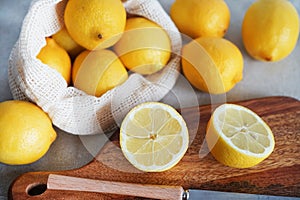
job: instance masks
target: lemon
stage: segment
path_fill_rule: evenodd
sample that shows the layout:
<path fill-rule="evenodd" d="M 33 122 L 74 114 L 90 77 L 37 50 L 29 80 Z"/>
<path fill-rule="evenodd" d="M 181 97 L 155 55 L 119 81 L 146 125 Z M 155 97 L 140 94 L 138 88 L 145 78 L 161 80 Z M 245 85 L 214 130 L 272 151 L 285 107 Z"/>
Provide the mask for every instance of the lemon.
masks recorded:
<path fill-rule="evenodd" d="M 66 50 L 72 59 L 76 57 L 80 52 L 84 50 L 84 48 L 79 45 L 73 40 L 64 26 L 63 28 L 58 31 L 58 32 L 53 35 L 52 34 L 52 38 L 56 41 L 56 43 Z"/>
<path fill-rule="evenodd" d="M 256 113 L 245 107 L 234 104 L 223 104 L 216 109 L 210 119 L 207 128 L 206 140 L 209 148 L 213 156 L 220 162 L 228 166 L 238 168 L 246 168 L 254 166 L 266 159 L 273 151 L 275 144 L 273 133 L 269 127 Z"/>
<path fill-rule="evenodd" d="M 193 38 L 202 37 L 211 37 L 209 36 L 218 37 L 223 37 L 227 31 L 230 23 L 230 11 L 225 1 L 223 0 L 175 0 L 170 9 L 170 15 L 172 19 L 180 31 L 181 32 Z"/>
<path fill-rule="evenodd" d="M 167 33 L 160 26 L 153 22 L 147 19 L 140 17 L 134 17 L 127 20 L 124 34 L 114 47 L 114 49 L 119 56 L 121 60 L 128 69 L 141 74 L 145 75 L 152 74 L 158 71 L 164 67 L 170 59 L 171 53 L 171 45 L 170 40 Z"/>
<path fill-rule="evenodd" d="M 169 105 L 157 102 L 147 102 L 134 107 L 126 116 L 121 125 L 120 132 L 120 144 L 123 154 L 131 164 L 140 170 L 150 172 L 158 172 L 170 169 L 178 163 L 187 151 L 189 139 L 188 130 L 185 122 L 181 115 L 173 108 Z"/>
<path fill-rule="evenodd" d="M 128 76 L 126 69 L 119 59 L 116 54 L 109 50 L 104 50 L 90 51 L 86 50 L 79 54 L 76 58 L 73 65 L 72 74 L 73 83 L 75 87 L 85 92 L 90 95 L 93 95 L 98 97 L 113 88 L 127 80 Z"/>
<path fill-rule="evenodd" d="M 54 39 L 50 38 L 46 38 L 46 45 L 42 48 L 37 56 L 38 59 L 45 64 L 46 64 L 50 67 L 58 71 L 66 81 L 68 85 L 69 83 L 70 85 L 71 73 L 71 61 L 70 57 L 66 51 L 65 49 L 64 49 L 56 43 Z"/>
<path fill-rule="evenodd" d="M 297 11 L 291 2 L 287 0 L 257 0 L 248 9 L 244 17 L 242 25 L 242 36 L 244 45 L 249 55 L 258 60 L 267 61 L 278 61 L 288 56 L 292 52 L 296 45 L 299 35 L 299 17 Z"/>
<path fill-rule="evenodd" d="M 227 40 L 223 38 L 211 37 L 202 37 L 194 40 L 189 43 L 183 47 L 182 52 L 182 67 L 183 73 L 187 79 L 193 86 L 202 91 L 208 92 L 212 94 L 219 94 L 227 92 L 233 88 L 238 82 L 242 80 L 243 74 L 243 59 L 242 55 L 240 51 L 234 44 Z"/>
<path fill-rule="evenodd" d="M 122 34 L 124 30 L 126 21 L 126 12 L 121 0 L 69 0 L 66 6 L 64 16 L 65 24 L 68 31 L 72 38 L 80 45 L 89 50 L 98 49 L 103 49 L 111 46 L 118 41 Z"/>
<path fill-rule="evenodd" d="M 56 137 L 56 133 L 52 126 L 51 120 L 49 118 L 47 114 L 42 111 L 39 107 L 34 104 L 23 101 L 11 100 L 9 101 L 1 102 L 0 105 L 0 162 L 7 164 L 13 165 L 28 164 L 36 161 L 42 157 L 48 150 L 50 146 Z"/>

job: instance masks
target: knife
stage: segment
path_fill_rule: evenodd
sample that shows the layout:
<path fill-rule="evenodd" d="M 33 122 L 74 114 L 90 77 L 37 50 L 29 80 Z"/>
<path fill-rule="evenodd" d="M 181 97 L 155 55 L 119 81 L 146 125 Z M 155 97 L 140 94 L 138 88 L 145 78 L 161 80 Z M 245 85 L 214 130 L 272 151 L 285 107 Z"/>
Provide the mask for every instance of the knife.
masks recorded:
<path fill-rule="evenodd" d="M 199 199 L 212 200 L 210 199 L 219 200 L 285 200 L 295 200 L 300 198 L 292 197 L 275 196 L 265 195 L 252 194 L 240 193 L 224 192 L 192 189 L 185 190 L 180 186 L 151 185 L 147 184 L 124 183 L 120 182 L 106 181 L 98 180 L 76 177 L 54 174 L 49 174 L 47 185 L 47 189 L 60 190 L 82 191 L 89 192 L 94 192 L 132 196 L 142 197 L 154 199 L 182 200 L 194 200 Z"/>

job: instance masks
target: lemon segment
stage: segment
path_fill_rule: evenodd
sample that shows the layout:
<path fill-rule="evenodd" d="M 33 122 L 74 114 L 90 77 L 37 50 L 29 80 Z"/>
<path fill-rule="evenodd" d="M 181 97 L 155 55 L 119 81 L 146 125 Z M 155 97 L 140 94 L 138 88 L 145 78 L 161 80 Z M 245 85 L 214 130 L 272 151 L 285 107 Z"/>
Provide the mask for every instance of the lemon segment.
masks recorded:
<path fill-rule="evenodd" d="M 142 171 L 155 172 L 164 171 L 170 169 L 178 163 L 187 151 L 189 138 L 187 127 L 185 122 L 181 115 L 176 110 L 170 106 L 162 103 L 154 102 L 147 102 L 139 105 L 132 109 L 126 116 L 121 125 L 120 132 L 120 144 L 123 154 L 131 164 Z"/>
<path fill-rule="evenodd" d="M 216 109 L 209 121 L 207 128 L 206 140 L 209 148 L 212 154 L 217 160 L 225 165 L 238 168 L 246 168 L 254 166 L 261 162 L 270 155 L 274 148 L 275 144 L 273 133 L 269 127 L 257 114 L 245 107 L 233 104 L 223 104 Z"/>

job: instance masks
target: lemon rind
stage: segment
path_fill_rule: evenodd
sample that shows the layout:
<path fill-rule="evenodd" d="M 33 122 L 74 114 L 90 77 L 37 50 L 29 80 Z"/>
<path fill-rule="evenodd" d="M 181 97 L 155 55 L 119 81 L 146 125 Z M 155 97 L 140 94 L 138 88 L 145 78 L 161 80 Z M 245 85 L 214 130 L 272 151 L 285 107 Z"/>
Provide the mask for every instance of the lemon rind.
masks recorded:
<path fill-rule="evenodd" d="M 186 124 L 183 118 L 175 109 L 168 105 L 163 103 L 157 102 L 147 102 L 139 105 L 135 107 L 127 114 L 122 123 L 120 130 L 120 144 L 123 154 L 128 161 L 139 170 L 147 172 L 160 172 L 165 171 L 173 167 L 180 162 L 180 161 L 184 155 L 188 148 L 189 138 L 188 129 Z M 128 152 L 125 142 L 127 136 L 125 130 L 124 132 L 124 127 L 126 127 L 129 121 L 133 119 L 133 116 L 140 110 L 145 108 L 160 108 L 170 113 L 172 117 L 173 118 L 174 118 L 179 122 L 182 129 L 181 130 L 178 134 L 183 135 L 182 139 L 183 139 L 182 147 L 177 154 L 171 154 L 174 156 L 170 162 L 165 165 L 160 166 L 156 165 L 146 166 L 141 164 L 137 162 L 132 154 L 133 153 Z"/>
<path fill-rule="evenodd" d="M 245 107 L 242 107 L 238 105 L 234 104 L 228 104 L 228 103 L 220 106 L 214 111 L 213 122 L 214 127 L 219 136 L 220 137 L 232 148 L 236 151 L 247 156 L 249 156 L 257 158 L 264 158 L 270 155 L 274 148 L 275 144 L 274 137 L 272 132 L 270 128 L 262 118 L 261 118 L 255 113 L 251 110 Z M 263 153 L 255 153 L 251 152 L 248 150 L 244 150 L 239 148 L 225 135 L 221 129 L 220 124 L 217 120 L 219 120 L 214 116 L 218 116 L 228 108 L 230 109 L 234 109 L 241 110 L 245 111 L 254 117 L 266 130 L 268 134 L 268 138 L 270 142 L 270 146 L 266 148 L 264 146 L 265 150 Z"/>

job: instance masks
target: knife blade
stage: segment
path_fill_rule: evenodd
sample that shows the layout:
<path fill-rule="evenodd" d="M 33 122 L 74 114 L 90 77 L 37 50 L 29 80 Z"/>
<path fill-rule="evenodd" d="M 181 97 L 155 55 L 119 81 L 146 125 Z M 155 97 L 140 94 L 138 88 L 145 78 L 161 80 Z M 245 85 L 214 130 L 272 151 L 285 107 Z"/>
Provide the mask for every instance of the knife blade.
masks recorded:
<path fill-rule="evenodd" d="M 98 180 L 85 178 L 68 176 L 55 174 L 49 174 L 47 184 L 47 189 L 76 191 L 93 192 L 112 194 L 117 194 L 121 195 L 142 197 L 154 199 L 182 200 L 190 200 L 203 199 L 208 200 L 212 199 L 217 200 L 277 200 L 281 199 L 286 200 L 295 200 L 300 198 L 277 196 L 264 195 L 252 194 L 240 193 L 224 192 L 203 190 L 199 190 L 193 189 L 185 190 L 180 186 L 152 185 L 146 184 L 128 183 L 109 181 Z"/>
<path fill-rule="evenodd" d="M 190 200 L 197 200 L 201 199 L 208 200 L 299 200 L 300 198 L 294 197 L 279 196 L 265 195 L 252 194 L 244 193 L 224 192 L 217 191 L 203 190 L 194 189 L 190 189 L 185 192 L 185 193 L 183 199 Z"/>

